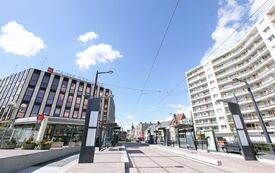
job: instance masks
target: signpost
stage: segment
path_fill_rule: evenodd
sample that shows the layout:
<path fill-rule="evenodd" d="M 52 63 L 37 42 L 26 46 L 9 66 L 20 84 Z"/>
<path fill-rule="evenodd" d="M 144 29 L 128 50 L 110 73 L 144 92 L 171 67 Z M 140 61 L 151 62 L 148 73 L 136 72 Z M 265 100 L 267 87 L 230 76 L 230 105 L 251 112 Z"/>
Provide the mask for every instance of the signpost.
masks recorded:
<path fill-rule="evenodd" d="M 246 126 L 243 119 L 239 105 L 237 103 L 227 102 L 228 105 L 234 121 L 235 128 L 237 132 L 241 148 L 242 148 L 243 153 L 245 160 L 257 160 L 255 154 L 253 146 L 251 141 L 250 140 L 246 127 Z"/>
<path fill-rule="evenodd" d="M 85 118 L 85 122 L 83 138 L 79 159 L 79 163 L 93 163 L 94 161 L 95 145 L 96 137 L 96 133 L 98 121 L 99 112 L 101 103 L 101 98 L 90 98 L 88 101 L 88 105 L 87 114 Z"/>

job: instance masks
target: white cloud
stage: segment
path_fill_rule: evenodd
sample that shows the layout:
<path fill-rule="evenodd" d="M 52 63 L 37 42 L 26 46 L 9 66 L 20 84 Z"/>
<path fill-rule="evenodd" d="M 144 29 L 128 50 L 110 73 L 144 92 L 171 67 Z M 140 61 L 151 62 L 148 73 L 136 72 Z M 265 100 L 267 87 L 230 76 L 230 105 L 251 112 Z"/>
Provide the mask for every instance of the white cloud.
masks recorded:
<path fill-rule="evenodd" d="M 98 38 L 98 34 L 97 34 L 94 32 L 87 32 L 87 33 L 80 35 L 77 39 L 82 42 L 85 43 L 94 39 Z"/>
<path fill-rule="evenodd" d="M 158 108 L 155 106 L 150 107 L 154 110 Z"/>
<path fill-rule="evenodd" d="M 76 62 L 80 69 L 90 69 L 88 68 L 92 65 L 95 65 L 99 63 L 106 63 L 114 61 L 114 60 L 122 57 L 122 56 L 119 51 L 117 51 L 113 50 L 111 45 L 107 44 L 101 44 L 103 43 L 97 45 L 93 45 L 89 47 L 83 51 L 76 54 Z"/>
<path fill-rule="evenodd" d="M 132 115 L 130 115 L 125 118 L 127 119 L 133 119 L 135 117 Z"/>
<path fill-rule="evenodd" d="M 184 113 L 186 117 L 191 117 L 191 106 L 187 106 L 182 104 L 168 104 L 168 107 L 176 109 L 175 113 L 177 114 Z"/>
<path fill-rule="evenodd" d="M 0 36 L 0 47 L 2 47 L 6 52 L 24 56 L 28 57 L 35 56 L 38 52 L 39 54 L 40 50 L 46 47 L 42 39 L 36 36 L 32 33 L 26 30 L 23 26 L 19 24 L 15 21 L 10 21 L 10 22 L 3 26 L 2 26 L 1 30 L 2 32 Z"/>
<path fill-rule="evenodd" d="M 243 4 L 238 4 L 238 1 L 234 0 L 220 0 L 219 3 L 220 7 L 218 10 L 218 19 L 216 27 L 211 36 L 214 42 L 214 44 L 206 51 L 202 61 L 209 58 L 214 57 L 220 54 L 226 50 L 230 48 L 240 40 L 247 32 L 255 22 L 261 15 L 271 4 L 275 2 L 275 0 L 272 0 L 265 4 L 247 23 L 243 24 L 243 20 L 254 13 L 260 6 L 265 2 L 257 0 L 250 0 Z M 236 31 L 235 30 L 241 26 L 241 28 Z M 232 35 L 228 40 L 227 38 L 231 35 Z"/>

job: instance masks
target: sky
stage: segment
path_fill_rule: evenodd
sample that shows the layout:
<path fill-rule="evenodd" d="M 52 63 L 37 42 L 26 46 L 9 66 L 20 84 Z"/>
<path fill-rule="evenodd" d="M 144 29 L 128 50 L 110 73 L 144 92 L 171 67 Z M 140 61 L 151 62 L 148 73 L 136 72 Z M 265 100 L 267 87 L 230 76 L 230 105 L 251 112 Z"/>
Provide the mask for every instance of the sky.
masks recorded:
<path fill-rule="evenodd" d="M 190 104 L 185 76 L 186 71 L 190 70 L 212 55 L 214 50 L 232 33 L 237 31 L 217 53 L 221 52 L 239 40 L 246 31 L 252 26 L 262 13 L 275 0 L 180 0 L 165 36 L 164 35 L 178 0 L 80 0 L 76 1 L 70 0 L 43 0 L 39 1 L 33 0 L 10 0 L 1 3 L 0 10 L 0 79 L 8 75 L 31 67 L 45 70 L 49 67 L 89 79 L 94 80 L 96 71 L 105 71 L 114 70 L 113 74 L 100 75 L 97 81 L 113 91 L 116 107 L 116 113 L 117 123 L 128 129 L 132 123 L 162 121 L 171 119 L 171 113 L 185 113 L 187 117 L 190 116 Z M 243 23 L 250 15 L 254 15 L 247 22 Z M 160 48 L 162 39 L 163 43 Z"/>

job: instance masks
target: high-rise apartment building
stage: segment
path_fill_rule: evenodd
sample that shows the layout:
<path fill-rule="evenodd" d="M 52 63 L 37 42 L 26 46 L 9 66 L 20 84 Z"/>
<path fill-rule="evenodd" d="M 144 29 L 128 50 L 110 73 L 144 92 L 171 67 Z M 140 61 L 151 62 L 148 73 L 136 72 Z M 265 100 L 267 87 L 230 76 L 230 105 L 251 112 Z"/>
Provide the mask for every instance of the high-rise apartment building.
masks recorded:
<path fill-rule="evenodd" d="M 227 104 L 215 101 L 219 99 L 229 100 L 227 99 L 237 98 L 239 104 L 249 133 L 251 138 L 255 140 L 263 140 L 261 128 L 253 106 L 251 98 L 247 90 L 245 83 L 233 81 L 234 78 L 245 80 L 251 85 L 251 88 L 257 102 L 267 128 L 274 142 L 275 136 L 275 27 L 275 5 L 263 16 L 257 22 L 238 43 L 218 56 L 212 57 L 205 60 L 198 66 L 188 71 L 186 75 L 189 91 L 189 95 L 191 103 L 194 123 L 197 134 L 205 130 L 214 130 L 217 136 L 229 137 L 233 136 L 232 131 L 234 126 L 231 117 Z"/>
<path fill-rule="evenodd" d="M 4 124 L 11 119 L 15 119 L 16 137 L 19 141 L 23 141 L 32 134 L 40 140 L 45 136 L 50 138 L 54 137 L 62 137 L 65 143 L 73 138 L 81 138 L 83 130 L 85 117 L 87 113 L 87 108 L 88 100 L 93 90 L 94 85 L 90 82 L 82 79 L 73 75 L 66 74 L 59 72 L 54 72 L 50 67 L 47 72 L 32 68 L 11 75 L 0 80 L 0 124 Z M 95 97 L 102 97 L 101 109 L 99 118 L 105 122 L 105 124 L 111 124 L 115 123 L 115 106 L 111 90 L 97 85 Z M 37 115 L 44 114 L 46 119 L 43 123 L 44 128 L 35 129 L 37 125 Z"/>

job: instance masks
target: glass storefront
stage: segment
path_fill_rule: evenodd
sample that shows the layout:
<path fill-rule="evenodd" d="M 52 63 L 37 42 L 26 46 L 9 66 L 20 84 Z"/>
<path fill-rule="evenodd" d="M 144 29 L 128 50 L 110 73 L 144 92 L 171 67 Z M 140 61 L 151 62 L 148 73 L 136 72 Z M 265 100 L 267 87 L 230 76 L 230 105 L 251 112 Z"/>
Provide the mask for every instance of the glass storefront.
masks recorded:
<path fill-rule="evenodd" d="M 82 141 L 83 131 L 84 126 L 68 125 L 62 125 L 48 124 L 45 131 L 44 137 L 48 138 L 52 140 L 61 138 L 64 143 L 64 145 L 68 145 L 70 141 Z"/>
<path fill-rule="evenodd" d="M 35 127 L 37 125 L 33 124 L 25 124 L 23 125 L 16 125 L 15 128 L 14 137 L 17 141 L 21 143 L 22 142 L 23 142 L 28 139 L 32 136 L 34 135 L 38 132 Z"/>

